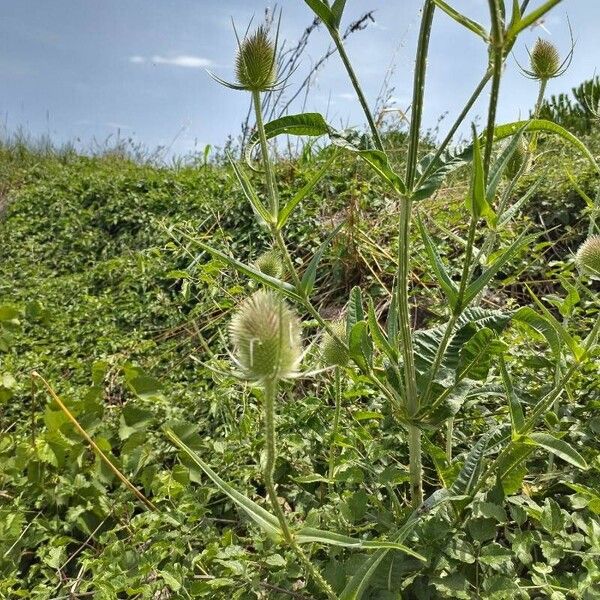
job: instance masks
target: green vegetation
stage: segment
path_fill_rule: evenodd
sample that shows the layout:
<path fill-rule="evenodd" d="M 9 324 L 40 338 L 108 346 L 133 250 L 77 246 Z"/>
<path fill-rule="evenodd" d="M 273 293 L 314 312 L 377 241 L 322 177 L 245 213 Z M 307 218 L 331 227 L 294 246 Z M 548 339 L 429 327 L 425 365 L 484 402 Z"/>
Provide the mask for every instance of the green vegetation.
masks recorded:
<path fill-rule="evenodd" d="M 407 134 L 372 130 L 370 136 L 332 130 L 319 114 L 297 115 L 262 124 L 261 94 L 278 83 L 273 68 L 274 49 L 261 28 L 238 52 L 258 47 L 268 66 L 238 60 L 238 84 L 252 94 L 258 128 L 253 138 L 261 170 L 231 160 L 175 169 L 139 163 L 117 155 L 91 158 L 6 143 L 0 150 L 0 598 L 310 598 L 417 599 L 600 598 L 600 403 L 598 265 L 599 128 L 568 132 L 541 118 L 545 82 L 564 67 L 557 56 L 537 74 L 541 93 L 531 121 L 503 126 L 494 122 L 498 94 L 492 94 L 486 126 L 465 149 L 449 150 L 450 137 L 434 149 L 421 140 L 419 121 L 429 33 L 435 6 L 490 44 L 490 66 L 482 81 L 498 93 L 503 62 L 529 16 L 492 14 L 492 34 L 439 1 L 425 1 L 420 38 L 412 125 Z M 338 33 L 345 2 L 306 1 L 327 26 L 373 128 L 373 120 Z M 307 146 L 301 156 L 272 162 L 267 141 L 281 133 L 323 137 L 327 144 Z"/>

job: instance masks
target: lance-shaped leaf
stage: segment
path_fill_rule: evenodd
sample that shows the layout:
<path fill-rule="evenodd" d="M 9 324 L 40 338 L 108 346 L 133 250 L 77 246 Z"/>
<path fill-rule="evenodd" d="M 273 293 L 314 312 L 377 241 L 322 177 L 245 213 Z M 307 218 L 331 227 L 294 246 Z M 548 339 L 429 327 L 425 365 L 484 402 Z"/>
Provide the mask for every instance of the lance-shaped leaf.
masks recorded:
<path fill-rule="evenodd" d="M 582 141 L 574 135 L 559 125 L 550 121 L 542 119 L 534 119 L 527 121 L 520 121 L 501 125 L 496 127 L 494 131 L 495 140 L 499 140 L 517 134 L 524 126 L 528 132 L 540 131 L 557 135 L 572 145 L 582 153 L 589 161 L 596 170 L 600 173 L 600 168 L 594 157 Z"/>
<path fill-rule="evenodd" d="M 330 244 L 332 240 L 340 230 L 344 223 L 342 222 L 335 228 L 319 247 L 317 251 L 309 263 L 304 273 L 300 283 L 301 287 L 301 292 L 305 297 L 309 297 L 314 287 L 317 269 L 324 252 Z"/>
<path fill-rule="evenodd" d="M 423 241 L 429 263 L 438 283 L 446 295 L 452 308 L 455 307 L 458 296 L 458 289 L 456 285 L 449 276 L 438 252 L 421 219 L 417 216 L 417 223 L 421 237 Z"/>
<path fill-rule="evenodd" d="M 423 556 L 404 545 L 395 541 L 381 540 L 362 540 L 354 538 L 341 534 L 308 527 L 304 527 L 296 532 L 295 537 L 296 541 L 300 544 L 309 543 L 318 543 L 356 549 L 379 549 L 383 548 L 391 550 L 399 550 L 422 561 L 427 560 Z"/>
<path fill-rule="evenodd" d="M 473 298 L 475 298 L 501 269 L 507 263 L 524 247 L 537 238 L 539 234 L 533 234 L 527 235 L 524 231 L 496 260 L 493 264 L 489 267 L 474 281 L 466 289 L 463 299 L 461 309 L 469 304 Z"/>
<path fill-rule="evenodd" d="M 567 442 L 548 433 L 539 432 L 530 434 L 523 440 L 525 444 L 530 444 L 544 448 L 565 461 L 581 469 L 588 469 L 587 463 L 581 454 L 576 450 Z"/>
<path fill-rule="evenodd" d="M 514 17 L 515 12 L 513 8 L 513 19 L 505 37 L 505 44 L 510 45 L 519 33 L 525 29 L 538 21 L 550 10 L 562 0 L 547 0 L 546 2 L 525 16 L 516 20 Z"/>
<path fill-rule="evenodd" d="M 208 245 L 196 239 L 195 243 L 199 245 L 201 249 L 207 252 L 216 258 L 221 260 L 239 272 L 264 285 L 270 288 L 280 292 L 292 299 L 301 302 L 302 298 L 298 293 L 295 287 L 288 283 L 267 275 L 254 267 L 243 263 Z"/>
<path fill-rule="evenodd" d="M 522 307 L 513 314 L 513 320 L 518 323 L 522 323 L 544 337 L 548 343 L 555 357 L 559 357 L 561 353 L 562 342 L 559 335 L 551 323 L 543 316 L 537 313 L 530 307 Z"/>
<path fill-rule="evenodd" d="M 539 177 L 528 189 L 524 195 L 500 215 L 497 220 L 496 229 L 498 230 L 511 221 L 512 219 L 524 205 L 537 191 L 543 181 L 544 177 Z"/>
<path fill-rule="evenodd" d="M 484 217 L 489 224 L 493 225 L 495 221 L 495 214 L 487 199 L 485 188 L 485 177 L 483 159 L 479 139 L 473 126 L 473 153 L 472 174 L 469 192 L 466 198 L 466 207 L 475 220 Z"/>
<path fill-rule="evenodd" d="M 460 352 L 458 366 L 456 372 L 456 380 L 459 381 L 465 378 L 474 379 L 483 381 L 487 378 L 492 358 L 500 354 L 507 349 L 506 344 L 497 338 L 497 334 L 490 328 L 484 327 L 478 331 L 465 343 Z"/>
<path fill-rule="evenodd" d="M 368 295 L 368 316 L 367 318 L 370 332 L 374 343 L 390 360 L 393 364 L 397 364 L 399 358 L 397 349 L 392 346 L 386 337 L 379 325 L 372 298 Z"/>
<path fill-rule="evenodd" d="M 345 8 L 346 0 L 334 0 L 334 1 L 331 7 L 331 12 L 333 16 L 335 21 L 335 25 L 336 29 L 340 29 L 339 28 L 343 14 L 344 8 Z"/>
<path fill-rule="evenodd" d="M 316 16 L 320 18 L 327 27 L 331 29 L 336 29 L 336 17 L 332 11 L 333 9 L 328 6 L 323 0 L 305 0 L 305 3 L 309 6 Z M 341 19 L 341 12 L 340 17 Z M 342 8 L 343 11 L 343 5 Z"/>
<path fill-rule="evenodd" d="M 509 411 L 511 418 L 512 432 L 513 436 L 518 435 L 522 428 L 525 422 L 524 413 L 522 406 L 517 396 L 503 356 L 501 354 L 499 361 L 500 371 L 509 406 Z"/>
<path fill-rule="evenodd" d="M 346 319 L 346 329 L 348 340 L 349 340 L 350 333 L 354 325 L 365 318 L 362 302 L 362 295 L 360 287 L 356 286 L 351 290 L 348 303 Z"/>
<path fill-rule="evenodd" d="M 279 229 L 283 228 L 298 204 L 312 192 L 315 187 L 322 178 L 325 175 L 337 156 L 337 152 L 332 152 L 331 156 L 308 182 L 299 190 L 294 195 L 285 205 L 280 211 L 277 224 L 278 228 Z"/>
<path fill-rule="evenodd" d="M 358 321 L 352 328 L 349 335 L 349 352 L 351 357 L 360 369 L 364 372 L 370 372 L 372 368 L 373 350 L 373 343 L 368 332 L 368 325 L 366 321 Z"/>
<path fill-rule="evenodd" d="M 490 40 L 486 30 L 483 26 L 460 13 L 442 0 L 433 0 L 436 5 L 454 20 L 461 25 L 465 27 L 483 39 L 486 43 Z"/>
<path fill-rule="evenodd" d="M 259 198 L 250 181 L 244 173 L 235 162 L 229 153 L 227 155 L 231 165 L 245 195 L 258 219 L 260 224 L 265 225 L 272 224 L 274 220 L 272 215 Z"/>
<path fill-rule="evenodd" d="M 208 465 L 171 430 L 166 429 L 165 433 L 171 442 L 176 446 L 197 466 L 203 471 L 220 491 L 230 498 L 233 502 L 271 537 L 276 540 L 283 540 L 283 535 L 278 522 L 277 517 L 266 510 L 247 497 L 236 490 L 219 477 Z"/>

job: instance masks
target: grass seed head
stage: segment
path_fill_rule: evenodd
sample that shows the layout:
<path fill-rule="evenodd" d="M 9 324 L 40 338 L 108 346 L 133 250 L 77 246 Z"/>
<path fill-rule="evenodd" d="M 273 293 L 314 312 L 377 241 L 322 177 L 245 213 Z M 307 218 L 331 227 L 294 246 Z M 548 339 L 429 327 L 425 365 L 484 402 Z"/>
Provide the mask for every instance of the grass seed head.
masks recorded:
<path fill-rule="evenodd" d="M 261 24 L 253 33 L 242 40 L 236 57 L 235 66 L 236 79 L 240 86 L 250 91 L 269 91 L 276 83 L 276 46 L 270 39 L 266 28 Z"/>
<path fill-rule="evenodd" d="M 302 354 L 301 336 L 299 319 L 283 300 L 270 291 L 260 290 L 242 302 L 230 323 L 230 337 L 233 344 L 236 357 L 245 377 L 250 381 L 277 380 L 292 377 L 297 374 Z"/>
<path fill-rule="evenodd" d="M 327 330 L 323 335 L 321 343 L 321 354 L 323 363 L 328 366 L 345 366 L 349 360 L 348 350 L 333 337 Z M 338 338 L 345 341 L 346 335 L 346 326 L 343 320 L 331 322 L 331 328 Z"/>
<path fill-rule="evenodd" d="M 591 276 L 600 277 L 600 235 L 593 235 L 586 240 L 580 247 L 576 254 L 576 263 L 580 271 L 581 272 Z"/>

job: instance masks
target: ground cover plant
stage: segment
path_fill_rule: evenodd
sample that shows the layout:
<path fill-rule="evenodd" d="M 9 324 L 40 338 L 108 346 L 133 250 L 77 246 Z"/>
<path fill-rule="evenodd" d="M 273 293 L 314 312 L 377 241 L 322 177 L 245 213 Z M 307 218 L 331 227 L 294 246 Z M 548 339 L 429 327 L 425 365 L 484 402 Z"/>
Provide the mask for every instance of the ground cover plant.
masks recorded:
<path fill-rule="evenodd" d="M 528 4 L 490 2 L 490 32 L 439 0 L 424 2 L 415 71 L 412 117 L 400 161 L 386 155 L 386 143 L 399 137 L 377 129 L 339 34 L 345 2 L 306 1 L 330 34 L 365 112 L 369 134 L 335 130 L 317 113 L 291 115 L 263 124 L 263 94 L 278 88 L 276 32 L 259 27 L 239 37 L 235 87 L 251 95 L 257 123 L 242 160 L 170 171 L 111 157 L 95 160 L 69 155 L 44 158 L 27 153 L 19 170 L 8 147 L 2 161 L 13 166 L 5 184 L 13 193 L 3 218 L 1 337 L 2 348 L 1 593 L 8 597 L 463 598 L 593 598 L 600 597 L 598 455 L 598 304 L 597 167 L 594 129 L 582 139 L 540 116 L 546 83 L 569 64 L 545 41 L 536 43 L 524 68 L 540 88 L 531 120 L 496 124 L 503 66 L 519 34 L 559 2 L 551 0 L 528 12 Z M 447 137 L 433 148 L 422 140 L 420 121 L 426 87 L 427 48 L 434 18 L 452 18 L 489 51 L 490 65 Z M 274 161 L 268 141 L 283 133 L 328 140 L 322 147 L 290 161 Z M 450 143 L 488 82 L 491 88 L 486 124 L 461 148 Z M 563 211 L 563 193 L 573 208 Z"/>

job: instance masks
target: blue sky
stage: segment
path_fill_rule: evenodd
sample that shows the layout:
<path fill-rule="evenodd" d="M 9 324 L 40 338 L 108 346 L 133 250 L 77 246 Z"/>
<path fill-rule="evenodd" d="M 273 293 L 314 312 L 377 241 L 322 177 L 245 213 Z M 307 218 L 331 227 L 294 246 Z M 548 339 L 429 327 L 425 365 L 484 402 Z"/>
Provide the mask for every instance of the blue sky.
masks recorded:
<path fill-rule="evenodd" d="M 102 142 L 109 136 L 132 137 L 150 148 L 166 146 L 173 155 L 202 149 L 205 144 L 222 145 L 228 134 L 237 135 L 248 106 L 247 94 L 220 87 L 204 72 L 207 66 L 226 79 L 232 77 L 235 46 L 231 17 L 242 30 L 252 16 L 260 20 L 265 7 L 274 4 L 263 0 L 0 0 L 0 112 L 4 130 L 22 127 L 33 135 L 49 134 L 58 142 L 78 140 L 79 147 L 88 148 L 93 138 Z M 396 64 L 392 82 L 396 106 L 402 110 L 408 107 L 421 0 L 348 0 L 345 23 L 368 9 L 374 9 L 376 22 L 350 39 L 347 47 L 370 102 L 374 102 L 390 64 Z M 429 64 L 424 126 L 433 127 L 443 113 L 456 114 L 485 69 L 486 51 L 482 41 L 438 11 L 435 22 Z M 538 28 L 525 34 L 513 53 L 521 63 L 527 63 L 526 45 L 531 46 L 538 35 L 552 40 L 564 55 L 569 49 L 568 15 L 577 42 L 573 63 L 565 76 L 550 83 L 549 92 L 566 91 L 595 73 L 600 55 L 600 0 L 564 0 Z M 325 113 L 333 124 L 360 125 L 364 123 L 337 57 L 332 57 L 315 82 L 306 108 Z M 508 121 L 526 115 L 536 96 L 535 83 L 521 76 L 511 56 L 501 92 L 500 121 Z M 282 0 L 279 4 L 283 9 L 281 35 L 292 43 L 311 21 L 311 15 L 303 0 Z M 321 55 L 328 42 L 324 29 L 314 33 L 302 67 L 294 74 L 290 89 L 303 78 L 304 70 Z M 453 0 L 451 4 L 486 24 L 487 0 Z M 532 0 L 531 8 L 540 4 L 540 0 Z M 473 114 L 484 114 L 482 105 Z"/>

